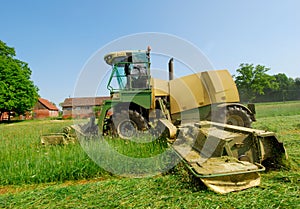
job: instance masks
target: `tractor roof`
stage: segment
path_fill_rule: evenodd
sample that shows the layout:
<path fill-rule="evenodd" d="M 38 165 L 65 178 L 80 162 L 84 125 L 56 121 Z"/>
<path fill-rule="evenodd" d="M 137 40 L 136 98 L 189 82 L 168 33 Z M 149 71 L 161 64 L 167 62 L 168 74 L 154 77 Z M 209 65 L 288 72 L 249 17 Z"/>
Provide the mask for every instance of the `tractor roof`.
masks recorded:
<path fill-rule="evenodd" d="M 126 50 L 124 51 L 112 52 L 105 55 L 104 58 L 104 59 L 108 65 L 114 65 L 115 63 L 122 62 L 128 62 L 128 57 L 131 57 L 137 55 L 146 55 L 147 51 L 145 50 Z"/>

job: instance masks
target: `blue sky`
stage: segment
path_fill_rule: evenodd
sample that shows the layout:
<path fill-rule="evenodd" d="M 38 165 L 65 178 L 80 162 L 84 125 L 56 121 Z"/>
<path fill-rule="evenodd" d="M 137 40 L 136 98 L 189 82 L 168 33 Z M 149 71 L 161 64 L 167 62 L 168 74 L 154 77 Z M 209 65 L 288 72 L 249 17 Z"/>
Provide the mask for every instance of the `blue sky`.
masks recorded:
<path fill-rule="evenodd" d="M 8 1 L 0 0 L 1 6 L 0 18 L 1 22 L 0 39 L 16 49 L 18 58 L 28 63 L 32 71 L 32 79 L 39 88 L 41 96 L 58 104 L 68 97 L 73 95 L 75 85 L 81 70 L 93 54 L 108 43 L 121 37 L 144 32 L 156 32 L 170 34 L 180 37 L 194 44 L 205 54 L 216 69 L 229 69 L 232 75 L 241 63 L 262 64 L 271 68 L 270 74 L 284 73 L 291 78 L 300 77 L 300 26 L 300 1 L 259 0 L 243 1 L 237 0 L 183 1 L 175 0 L 129 1 L 71 0 L 46 0 L 42 1 L 34 0 L 12 0 Z"/>

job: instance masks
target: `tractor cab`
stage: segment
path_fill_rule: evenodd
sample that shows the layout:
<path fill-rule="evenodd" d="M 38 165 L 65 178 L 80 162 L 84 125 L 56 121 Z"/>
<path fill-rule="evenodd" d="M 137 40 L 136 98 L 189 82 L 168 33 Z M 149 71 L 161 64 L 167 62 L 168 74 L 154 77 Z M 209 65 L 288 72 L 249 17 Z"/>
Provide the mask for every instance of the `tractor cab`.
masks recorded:
<path fill-rule="evenodd" d="M 122 91 L 130 91 L 143 90 L 150 89 L 150 48 L 148 50 L 128 51 L 124 51 L 114 52 L 107 54 L 104 58 L 107 64 L 112 65 L 112 72 L 107 85 L 108 89 L 112 95 L 117 92 Z"/>

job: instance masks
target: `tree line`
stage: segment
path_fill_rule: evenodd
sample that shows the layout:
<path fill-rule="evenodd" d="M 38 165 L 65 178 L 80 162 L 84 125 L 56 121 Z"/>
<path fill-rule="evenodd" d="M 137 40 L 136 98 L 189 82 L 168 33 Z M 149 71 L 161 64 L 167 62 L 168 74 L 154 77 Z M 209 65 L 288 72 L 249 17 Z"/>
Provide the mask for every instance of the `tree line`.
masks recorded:
<path fill-rule="evenodd" d="M 234 77 L 240 96 L 241 102 L 274 102 L 285 101 L 300 100 L 300 78 L 298 77 L 294 79 L 289 77 L 284 73 L 280 73 L 273 75 L 266 74 L 271 69 L 261 65 L 245 64 L 241 64 L 236 71 L 238 73 Z"/>
<path fill-rule="evenodd" d="M 0 40 L 0 120 L 4 113 L 8 114 L 8 119 L 10 119 L 10 114 L 13 113 L 19 115 L 23 114 L 27 111 L 31 110 L 34 105 L 38 99 L 38 88 L 34 84 L 31 78 L 31 71 L 27 63 L 20 60 L 16 58 L 16 53 L 14 48 L 7 46 L 4 42 Z"/>

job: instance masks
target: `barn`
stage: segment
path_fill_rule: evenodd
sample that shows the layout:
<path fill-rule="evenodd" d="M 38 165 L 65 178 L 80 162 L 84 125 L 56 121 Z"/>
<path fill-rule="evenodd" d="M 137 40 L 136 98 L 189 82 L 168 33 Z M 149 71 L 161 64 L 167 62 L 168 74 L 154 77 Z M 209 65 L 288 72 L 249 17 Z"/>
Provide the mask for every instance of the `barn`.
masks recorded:
<path fill-rule="evenodd" d="M 59 110 L 54 104 L 43 98 L 39 98 L 38 101 L 33 108 L 33 118 L 38 119 L 54 117 L 58 117 L 59 115 Z"/>

